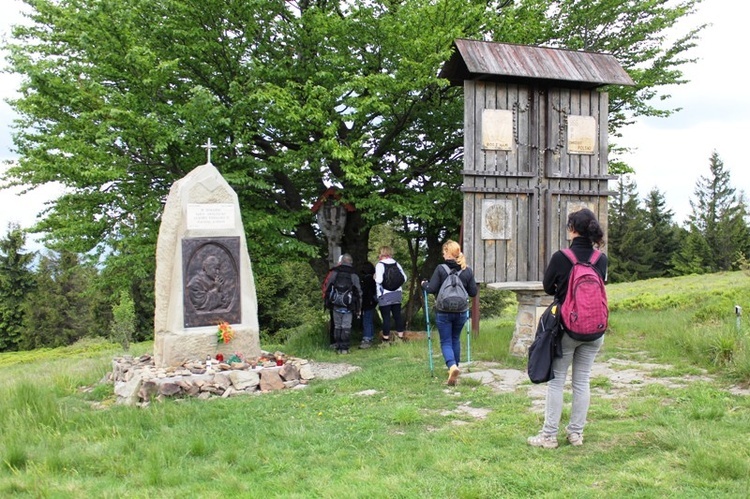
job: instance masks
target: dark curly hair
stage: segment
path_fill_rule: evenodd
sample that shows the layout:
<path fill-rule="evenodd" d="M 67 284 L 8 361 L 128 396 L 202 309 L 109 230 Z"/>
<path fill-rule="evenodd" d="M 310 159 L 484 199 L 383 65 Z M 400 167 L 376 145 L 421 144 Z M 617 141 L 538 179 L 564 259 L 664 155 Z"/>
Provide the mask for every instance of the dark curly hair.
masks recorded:
<path fill-rule="evenodd" d="M 573 230 L 581 236 L 587 238 L 593 243 L 599 246 L 603 245 L 603 232 L 596 216 L 591 210 L 584 208 L 580 210 L 572 213 L 568 217 L 567 228 Z"/>

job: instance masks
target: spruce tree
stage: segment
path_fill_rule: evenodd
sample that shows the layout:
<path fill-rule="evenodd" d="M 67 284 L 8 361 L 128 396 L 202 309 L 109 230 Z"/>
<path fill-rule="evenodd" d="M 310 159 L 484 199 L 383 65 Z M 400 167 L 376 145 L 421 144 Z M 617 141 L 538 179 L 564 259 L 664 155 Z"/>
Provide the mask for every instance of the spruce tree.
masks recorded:
<path fill-rule="evenodd" d="M 0 351 L 13 351 L 18 349 L 23 330 L 23 304 L 33 287 L 34 277 L 31 268 L 34 257 L 34 252 L 24 252 L 25 240 L 26 236 L 18 224 L 9 224 L 6 236 L 0 240 Z"/>
<path fill-rule="evenodd" d="M 683 254 L 681 258 L 683 262 L 696 262 L 697 257 L 705 259 L 698 265 L 710 272 L 729 270 L 733 268 L 741 255 L 747 256 L 747 249 L 750 245 L 746 218 L 747 210 L 743 196 L 737 196 L 731 184 L 730 173 L 715 150 L 709 160 L 710 175 L 699 177 L 694 193 L 695 198 L 690 201 L 692 212 L 689 218 L 690 232 L 698 234 L 704 239 L 708 251 L 700 250 L 699 254 Z M 699 246 L 689 245 L 683 247 L 682 253 L 696 250 Z"/>
<path fill-rule="evenodd" d="M 646 231 L 646 221 L 637 196 L 637 184 L 626 176 L 621 176 L 618 182 L 617 193 L 614 199 L 610 204 L 609 216 L 608 235 L 609 278 L 610 282 L 618 282 L 638 280 L 648 275 L 652 258 L 652 246 L 649 238 L 645 237 Z"/>
<path fill-rule="evenodd" d="M 672 264 L 675 275 L 703 274 L 711 272 L 711 268 L 707 266 L 711 260 L 710 249 L 704 237 L 697 230 L 693 225 L 689 230 L 684 231 L 680 240 L 680 250 L 673 255 Z"/>
<path fill-rule="evenodd" d="M 674 213 L 666 207 L 665 196 L 655 188 L 650 191 L 645 200 L 646 233 L 643 239 L 648 241 L 652 249 L 652 259 L 650 263 L 650 269 L 646 277 L 661 277 L 673 275 L 673 268 L 672 257 L 679 250 L 678 233 L 678 228 L 673 221 Z"/>
<path fill-rule="evenodd" d="M 85 336 L 98 334 L 104 336 L 108 334 L 107 329 L 97 331 L 92 320 L 92 303 L 87 293 L 87 283 L 94 279 L 95 274 L 94 270 L 80 262 L 77 254 L 63 251 L 58 254 L 50 252 L 41 257 L 36 278 L 36 289 L 29 295 L 26 306 L 25 325 L 23 337 L 22 348 L 29 349 L 44 347 L 57 347 L 71 344 Z"/>

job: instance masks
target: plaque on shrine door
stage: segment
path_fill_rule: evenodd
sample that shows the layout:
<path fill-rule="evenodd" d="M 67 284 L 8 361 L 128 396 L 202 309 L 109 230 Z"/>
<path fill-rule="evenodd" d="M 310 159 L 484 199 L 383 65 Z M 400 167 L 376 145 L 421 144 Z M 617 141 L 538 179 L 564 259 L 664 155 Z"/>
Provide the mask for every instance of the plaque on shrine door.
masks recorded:
<path fill-rule="evenodd" d="M 487 109 L 482 110 L 482 148 L 489 150 L 500 150 L 511 151 L 513 143 L 513 112 L 509 110 Z"/>
<path fill-rule="evenodd" d="M 511 239 L 514 231 L 512 205 L 511 199 L 486 199 L 482 201 L 482 207 L 481 218 L 482 222 L 481 231 L 481 238 L 484 240 L 506 240 Z"/>
<path fill-rule="evenodd" d="M 594 154 L 596 143 L 596 119 L 592 116 L 587 116 L 569 115 L 567 120 L 568 126 L 568 152 L 572 154 Z"/>

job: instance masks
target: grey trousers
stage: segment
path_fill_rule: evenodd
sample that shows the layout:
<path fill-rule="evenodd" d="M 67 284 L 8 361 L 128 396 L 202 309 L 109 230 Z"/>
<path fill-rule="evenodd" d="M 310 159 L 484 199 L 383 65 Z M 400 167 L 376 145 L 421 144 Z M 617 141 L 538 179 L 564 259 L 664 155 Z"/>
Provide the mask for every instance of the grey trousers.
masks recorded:
<path fill-rule="evenodd" d="M 353 319 L 353 312 L 345 310 L 339 311 L 334 309 L 333 315 L 334 327 L 334 339 L 337 350 L 348 350 L 350 345 L 350 336 Z"/>
<path fill-rule="evenodd" d="M 569 367 L 572 363 L 572 404 L 570 421 L 566 429 L 567 433 L 582 433 L 585 424 L 590 403 L 590 375 L 595 358 L 603 343 L 603 336 L 595 341 L 585 342 L 574 340 L 563 332 L 562 345 L 562 357 L 554 360 L 553 365 L 554 379 L 548 382 L 546 400 L 545 421 L 542 433 L 548 436 L 557 436 L 563 405 L 563 390 Z"/>

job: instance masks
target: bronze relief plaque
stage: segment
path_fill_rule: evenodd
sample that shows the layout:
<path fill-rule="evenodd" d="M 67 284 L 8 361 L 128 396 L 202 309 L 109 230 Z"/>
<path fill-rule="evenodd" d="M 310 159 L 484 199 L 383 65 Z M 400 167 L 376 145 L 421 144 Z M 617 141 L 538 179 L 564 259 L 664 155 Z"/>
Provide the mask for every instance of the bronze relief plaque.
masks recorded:
<path fill-rule="evenodd" d="M 183 270 L 183 294 L 184 324 L 186 328 L 216 325 L 223 320 L 233 325 L 241 322 L 240 276 L 239 265 L 240 237 L 220 237 L 218 238 L 186 238 L 182 240 Z"/>

